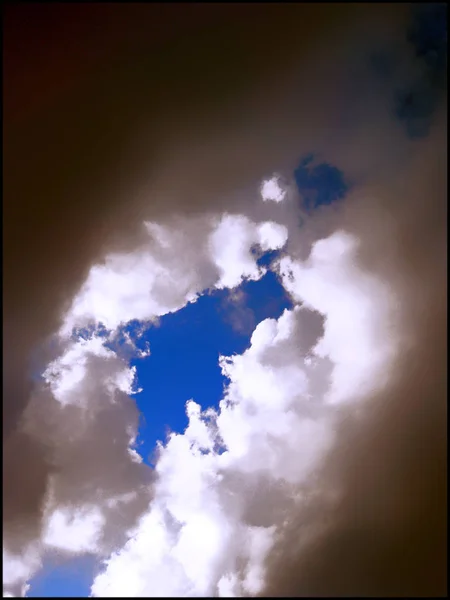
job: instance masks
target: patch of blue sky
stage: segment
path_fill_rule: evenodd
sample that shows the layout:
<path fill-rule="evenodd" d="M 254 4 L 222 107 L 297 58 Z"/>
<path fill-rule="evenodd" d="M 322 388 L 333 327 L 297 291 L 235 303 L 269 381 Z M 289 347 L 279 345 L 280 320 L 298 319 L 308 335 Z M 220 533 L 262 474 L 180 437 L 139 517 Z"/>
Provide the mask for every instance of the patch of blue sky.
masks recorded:
<path fill-rule="evenodd" d="M 256 324 L 267 318 L 278 318 L 286 308 L 291 308 L 292 304 L 275 274 L 269 270 L 259 281 L 246 281 L 234 290 L 217 290 L 202 296 L 195 302 L 174 313 L 163 316 L 157 326 L 151 324 L 142 336 L 142 329 L 135 323 L 125 328 L 134 341 L 133 331 L 138 330 L 141 335 L 136 344 L 149 344 L 150 356 L 143 358 L 134 358 L 130 364 L 136 367 L 138 384 L 144 391 L 134 396 L 142 416 L 137 445 L 137 450 L 148 464 L 153 464 L 153 452 L 158 440 L 165 441 L 168 431 L 183 432 L 187 425 L 187 418 L 185 414 L 185 402 L 192 398 L 204 408 L 216 407 L 223 396 L 226 383 L 219 366 L 219 356 L 241 353 L 250 345 L 250 338 Z M 262 261 L 270 259 L 263 256 Z"/>
<path fill-rule="evenodd" d="M 96 323 L 87 325 L 85 327 L 75 328 L 72 330 L 71 339 L 74 341 L 81 339 L 85 340 L 89 339 L 94 335 L 101 337 L 107 338 L 110 332 L 106 328 L 102 323 Z"/>
<path fill-rule="evenodd" d="M 270 268 L 271 264 L 278 258 L 282 255 L 283 251 L 282 249 L 277 249 L 262 253 L 257 248 L 253 248 L 252 252 L 257 258 L 256 262 L 259 267 Z"/>
<path fill-rule="evenodd" d="M 315 209 L 321 206 L 326 206 L 343 199 L 349 191 L 349 184 L 346 180 L 342 171 L 335 166 L 325 162 L 315 163 L 315 154 L 307 154 L 300 162 L 294 173 L 294 177 L 297 188 L 301 198 L 302 207 L 306 212 L 310 212 Z"/>
<path fill-rule="evenodd" d="M 52 559 L 47 559 L 44 563 L 42 570 L 32 579 L 30 588 L 26 597 L 89 597 L 91 584 L 98 566 L 98 562 L 96 558 L 90 555 L 83 555 L 63 562 Z"/>

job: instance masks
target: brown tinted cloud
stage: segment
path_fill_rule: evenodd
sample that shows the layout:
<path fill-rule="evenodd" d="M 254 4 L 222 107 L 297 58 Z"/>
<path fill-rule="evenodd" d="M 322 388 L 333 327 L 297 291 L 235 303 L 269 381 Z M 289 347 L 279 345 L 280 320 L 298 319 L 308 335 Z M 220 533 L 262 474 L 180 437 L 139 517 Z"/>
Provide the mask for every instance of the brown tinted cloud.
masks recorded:
<path fill-rule="evenodd" d="M 420 145 L 405 172 L 389 180 L 389 187 L 384 187 L 380 176 L 378 186 L 361 193 L 359 207 L 348 205 L 347 226 L 358 234 L 362 241 L 361 259 L 374 273 L 380 273 L 398 295 L 401 318 L 399 323 L 406 346 L 394 366 L 394 375 L 386 390 L 370 399 L 364 415 L 344 414 L 338 443 L 312 487 L 312 501 L 289 520 L 269 561 L 269 574 L 265 594 L 279 596 L 445 596 L 447 588 L 447 332 L 446 148 L 445 123 L 443 119 L 430 139 Z M 330 489 L 340 494 L 340 500 L 326 504 L 321 493 Z"/>
<path fill-rule="evenodd" d="M 412 342 L 398 366 L 397 376 L 386 398 L 379 398 L 361 429 L 345 424 L 347 442 L 328 465 L 345 496 L 332 511 L 315 505 L 313 517 L 327 522 L 320 536 L 301 552 L 295 546 L 302 516 L 295 517 L 280 544 L 281 555 L 267 588 L 276 595 L 440 592 L 443 587 L 446 426 L 446 273 L 445 140 L 434 133 L 412 158 L 400 132 L 384 116 L 384 84 L 353 95 L 359 53 L 375 40 L 394 39 L 403 26 L 404 9 L 390 6 L 310 5 L 21 5 L 5 10 L 4 49 L 4 521 L 11 532 L 39 535 L 41 509 L 49 474 L 63 466 L 78 491 L 81 485 L 77 460 L 85 463 L 85 453 L 45 442 L 45 435 L 28 436 L 40 390 L 33 388 L 31 356 L 44 365 L 50 351 L 37 350 L 58 327 L 62 315 L 93 263 L 100 260 L 108 248 L 134 246 L 143 218 L 157 219 L 169 213 L 227 209 L 240 201 L 231 194 L 276 169 L 293 165 L 304 152 L 326 148 L 330 157 L 356 178 L 363 178 L 368 209 L 361 203 L 349 206 L 349 223 L 363 239 L 369 264 L 400 287 L 405 324 Z M 97 428 L 92 429 L 91 449 L 103 445 Z M 46 414 L 33 421 L 46 431 Z M 25 410 L 28 430 L 19 424 Z"/>

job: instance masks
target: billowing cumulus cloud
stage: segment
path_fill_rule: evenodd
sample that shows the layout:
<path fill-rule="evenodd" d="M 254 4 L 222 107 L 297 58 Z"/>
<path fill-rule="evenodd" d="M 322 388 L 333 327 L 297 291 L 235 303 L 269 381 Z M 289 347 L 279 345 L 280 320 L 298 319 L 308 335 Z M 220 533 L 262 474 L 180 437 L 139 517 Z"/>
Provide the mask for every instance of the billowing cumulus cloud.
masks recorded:
<path fill-rule="evenodd" d="M 26 583 L 34 573 L 41 565 L 41 555 L 37 543 L 26 547 L 22 547 L 20 555 L 13 555 L 3 548 L 3 597 L 12 597 L 23 596 L 26 594 L 28 587 Z"/>
<path fill-rule="evenodd" d="M 262 275 L 263 271 L 257 264 L 255 255 L 250 252 L 254 244 L 258 245 L 263 252 L 280 249 L 285 243 L 287 239 L 287 232 L 285 227 L 276 223 L 266 222 L 261 224 L 257 227 L 246 218 L 241 216 L 226 215 L 220 222 L 217 228 L 212 235 L 210 245 L 210 250 L 213 258 L 219 269 L 221 276 L 217 284 L 219 288 L 227 287 L 234 288 L 245 278 L 256 280 Z"/>
<path fill-rule="evenodd" d="M 339 313 L 347 300 L 355 315 L 353 348 L 355 352 L 378 353 L 377 341 L 366 324 L 375 322 L 370 312 L 382 308 L 383 285 L 373 277 L 367 286 L 367 276 L 355 266 L 354 239 L 341 233 L 320 241 L 313 247 L 309 264 L 297 268 L 309 268 L 310 280 L 296 282 L 297 296 L 306 302 L 283 314 L 278 320 L 268 319 L 259 323 L 252 335 L 250 348 L 241 355 L 220 358 L 221 369 L 230 382 L 217 412 L 211 409 L 203 413 L 193 399 L 187 403 L 188 426 L 184 434 L 172 434 L 165 446 L 161 446 L 157 465 L 158 481 L 152 503 L 126 545 L 107 561 L 105 571 L 95 579 L 93 595 L 169 596 L 254 595 L 263 589 L 265 577 L 265 560 L 275 540 L 276 529 L 283 524 L 287 508 L 302 502 L 302 488 L 334 445 L 339 414 L 330 402 L 361 400 L 367 395 L 360 381 L 369 378 L 373 389 L 383 386 L 383 379 L 375 373 L 367 373 L 367 358 L 351 363 L 352 378 L 343 382 L 339 375 L 342 370 L 349 372 L 349 352 L 342 340 L 348 325 Z M 385 328 L 395 304 L 387 301 L 378 314 L 377 327 Z M 320 288 L 327 285 L 328 271 L 336 274 L 339 293 Z M 272 495 L 274 506 L 267 505 L 261 494 Z M 316 385 L 328 375 L 331 387 Z M 340 336 L 334 331 L 339 323 L 345 328 Z M 391 340 L 391 351 L 395 351 L 395 340 Z M 360 290 L 359 296 L 352 294 L 355 288 Z"/>
<path fill-rule="evenodd" d="M 131 396 L 138 391 L 134 387 L 135 368 L 128 367 L 122 345 L 120 354 L 104 344 L 114 340 L 116 328 L 134 319 L 150 320 L 181 308 L 206 289 L 213 287 L 235 287 L 245 278 L 258 279 L 263 273 L 250 249 L 256 244 L 262 251 L 278 249 L 286 243 L 286 227 L 272 222 L 255 223 L 240 214 L 176 221 L 170 227 L 146 222 L 148 238 L 134 253 L 107 256 L 104 265 L 94 265 L 74 301 L 55 340 L 61 348 L 59 356 L 50 362 L 44 371 L 41 392 L 30 402 L 24 415 L 23 425 L 25 433 L 54 451 L 54 472 L 47 484 L 45 506 L 41 519 L 42 527 L 41 551 L 52 549 L 71 554 L 89 552 L 101 555 L 124 536 L 143 507 L 151 492 L 149 485 L 152 475 L 133 447 L 137 435 L 138 413 Z M 74 338 L 71 332 L 96 325 L 90 335 Z M 232 242 L 223 253 L 223 235 Z M 23 575 L 29 577 L 30 572 L 23 569 Z"/>
<path fill-rule="evenodd" d="M 3 414 L 4 594 L 20 595 L 49 551 L 64 557 L 91 551 L 107 562 L 91 588 L 94 595 L 227 595 L 440 594 L 446 590 L 446 208 L 445 85 L 427 116 L 428 138 L 408 140 L 391 104 L 396 93 L 421 68 L 407 38 L 408 7 L 381 5 L 282 5 L 155 8 L 150 5 L 58 8 L 9 7 L 5 16 L 4 207 L 4 410 Z M 247 352 L 220 360 L 229 382 L 218 410 L 202 412 L 194 400 L 188 403 L 189 428 L 162 445 L 154 472 L 139 459 L 135 443 L 140 418 L 134 399 L 134 375 L 124 352 L 112 348 L 122 325 L 133 319 L 151 320 L 178 309 L 212 287 L 231 287 L 263 275 L 254 248 L 283 250 L 274 267 L 296 306 L 279 318 L 258 324 Z M 353 185 L 340 207 L 321 206 L 315 214 L 304 215 L 305 193 L 292 178 L 301 157 L 318 150 L 321 164 L 335 165 Z M 368 67 L 370 52 L 394 47 L 395 74 L 378 79 Z M 261 188 L 269 173 L 279 172 L 285 194 L 282 202 L 262 202 Z M 72 335 L 72 328 L 93 328 L 83 341 Z"/>
<path fill-rule="evenodd" d="M 388 381 L 391 362 L 396 350 L 395 327 L 397 314 L 388 314 L 395 298 L 387 285 L 382 286 L 372 275 L 361 272 L 356 263 L 358 241 L 339 230 L 329 238 L 315 243 L 307 264 L 296 263 L 289 256 L 280 259 L 279 268 L 285 288 L 297 299 L 302 301 L 305 307 L 311 307 L 326 315 L 326 333 L 315 349 L 317 355 L 330 358 L 336 364 L 327 398 L 328 402 L 339 402 L 353 394 L 364 396 L 376 382 Z"/>
<path fill-rule="evenodd" d="M 93 322 L 99 322 L 108 329 L 112 330 L 133 319 L 146 321 L 180 309 L 187 303 L 195 300 L 202 291 L 209 288 L 236 287 L 245 279 L 258 279 L 263 273 L 250 250 L 255 243 L 262 251 L 279 249 L 286 243 L 287 233 L 284 226 L 272 222 L 254 223 L 242 215 L 226 215 L 217 217 L 193 219 L 178 219 L 169 226 L 164 226 L 154 223 L 144 223 L 149 237 L 138 250 L 132 253 L 108 255 L 104 264 L 94 266 L 68 312 L 61 334 L 66 336 L 76 327 L 82 327 Z"/>
<path fill-rule="evenodd" d="M 264 201 L 273 201 L 277 203 L 282 202 L 285 196 L 286 192 L 280 187 L 279 180 L 280 179 L 275 176 L 268 180 L 264 180 L 261 186 L 261 196 Z"/>
<path fill-rule="evenodd" d="M 103 345 L 105 339 L 94 337 L 66 342 L 60 357 L 51 362 L 43 375 L 45 381 L 29 403 L 23 417 L 21 432 L 24 440 L 37 448 L 45 448 L 52 461 L 52 467 L 43 496 L 39 520 L 32 514 L 17 520 L 11 507 L 6 506 L 5 537 L 4 542 L 9 560 L 4 563 L 4 584 L 7 590 L 24 584 L 40 565 L 44 552 L 54 550 L 71 555 L 86 552 L 102 553 L 110 551 L 133 523 L 151 493 L 152 472 L 136 460 L 133 454 L 138 424 L 138 411 L 130 396 L 134 391 L 134 371 L 114 352 Z M 23 552 L 23 547 L 28 545 L 33 549 L 35 560 L 31 562 Z M 19 461 L 23 456 L 24 448 L 19 446 L 17 456 L 9 459 Z M 16 564 L 22 564 L 21 570 L 17 569 Z"/>

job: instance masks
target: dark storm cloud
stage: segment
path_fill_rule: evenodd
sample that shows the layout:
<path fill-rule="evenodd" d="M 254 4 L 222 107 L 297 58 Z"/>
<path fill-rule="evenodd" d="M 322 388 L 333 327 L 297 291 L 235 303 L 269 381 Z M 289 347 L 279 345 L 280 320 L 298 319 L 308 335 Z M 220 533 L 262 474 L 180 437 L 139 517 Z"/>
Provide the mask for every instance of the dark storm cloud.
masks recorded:
<path fill-rule="evenodd" d="M 404 29 L 404 7 L 386 5 L 185 5 L 135 4 L 88 5 L 20 4 L 6 8 L 4 32 L 4 410 L 4 518 L 13 548 L 39 535 L 42 504 L 51 472 L 65 472 L 60 491 L 69 504 L 71 494 L 88 498 L 91 491 L 81 469 L 98 450 L 110 466 L 108 430 L 116 431 L 125 452 L 121 423 L 138 418 L 129 402 L 93 420 L 86 445 L 72 445 L 61 435 L 67 425 L 49 397 L 39 400 L 44 392 L 30 379 L 30 358 L 59 326 L 63 314 L 93 263 L 101 261 L 107 249 L 134 248 L 138 243 L 141 220 L 162 218 L 168 214 L 239 208 L 240 197 L 229 195 L 277 169 L 294 169 L 299 157 L 317 147 L 326 148 L 326 160 L 376 192 L 377 173 L 383 173 L 383 187 L 390 189 L 392 170 L 408 165 L 408 147 L 391 142 L 398 140 L 384 119 L 384 84 L 379 88 L 354 75 L 373 39 L 396 39 Z M 414 545 L 416 554 L 428 544 L 439 550 L 441 525 L 442 403 L 438 381 L 442 381 L 443 339 L 443 276 L 440 270 L 446 215 L 424 209 L 423 197 L 441 207 L 443 184 L 433 190 L 443 172 L 420 174 L 436 161 L 432 145 L 427 160 L 401 172 L 415 183 L 382 195 L 388 212 L 399 196 L 404 200 L 390 222 L 397 245 L 372 265 L 385 245 L 382 236 L 366 235 L 367 262 L 395 280 L 405 281 L 405 313 L 416 341 L 410 358 L 419 379 L 411 389 L 415 411 L 408 411 L 403 431 L 392 417 L 405 406 L 393 399 L 387 419 L 392 428 L 382 427 L 383 415 L 369 420 L 364 441 L 368 449 L 378 427 L 384 435 L 378 468 L 392 463 L 392 473 L 380 475 L 387 490 L 392 482 L 397 500 L 403 491 L 422 494 L 399 527 L 416 541 L 415 517 L 437 500 L 434 529 L 423 528 L 424 543 Z M 306 584 L 293 576 L 302 559 L 288 534 L 283 545 L 293 552 L 292 562 L 282 559 L 284 578 L 271 577 L 269 588 L 277 593 L 318 591 L 330 565 L 326 553 L 309 554 Z M 344 453 L 336 459 L 349 502 L 337 508 L 338 518 L 330 520 L 330 535 L 348 534 L 349 506 L 355 507 L 355 480 L 361 481 L 362 499 L 373 498 L 373 486 Z M 341 558 L 349 565 L 358 557 L 359 571 L 342 570 L 342 580 L 329 574 L 335 590 L 360 589 L 367 564 L 361 549 L 370 502 L 361 515 L 360 537 L 347 542 Z M 436 468 L 425 471 L 416 488 L 402 469 L 403 463 L 394 439 L 412 440 L 420 429 L 427 457 Z M 95 462 L 91 483 L 110 491 L 147 481 L 140 473 L 100 472 Z M 390 581 L 382 567 L 389 539 L 381 534 L 370 560 L 377 565 L 377 587 L 387 589 Z M 372 215 L 355 211 L 361 221 L 355 231 L 371 232 Z M 408 459 L 418 451 L 414 441 L 401 450 Z M 433 389 L 437 404 L 421 404 L 429 389 Z M 427 420 L 422 417 L 428 406 L 437 406 Z M 48 343 L 42 365 L 54 351 Z M 357 97 L 352 93 L 356 84 L 365 88 Z M 77 414 L 72 414 L 68 423 L 76 429 Z M 431 590 L 424 579 L 417 589 Z M 110 430 L 101 429 L 104 416 Z M 404 370 L 399 368 L 399 391 Z M 433 386 L 424 385 L 433 374 Z"/>

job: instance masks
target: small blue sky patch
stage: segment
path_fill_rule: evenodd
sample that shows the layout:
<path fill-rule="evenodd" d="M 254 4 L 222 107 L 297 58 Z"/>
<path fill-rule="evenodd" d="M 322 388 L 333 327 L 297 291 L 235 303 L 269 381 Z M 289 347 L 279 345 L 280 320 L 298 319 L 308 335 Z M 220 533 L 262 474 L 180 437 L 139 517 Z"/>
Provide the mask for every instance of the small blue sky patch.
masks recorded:
<path fill-rule="evenodd" d="M 344 198 L 348 191 L 349 185 L 345 179 L 343 172 L 336 167 L 330 164 L 325 162 L 314 165 L 314 154 L 309 154 L 300 161 L 299 165 L 294 172 L 294 179 L 302 201 L 302 208 L 309 212 L 323 205 L 329 205 Z"/>
<path fill-rule="evenodd" d="M 42 570 L 32 579 L 30 589 L 27 594 L 27 597 L 89 597 L 91 584 L 94 577 L 98 561 L 92 555 L 85 555 L 60 563 L 50 559 L 44 562 Z"/>

